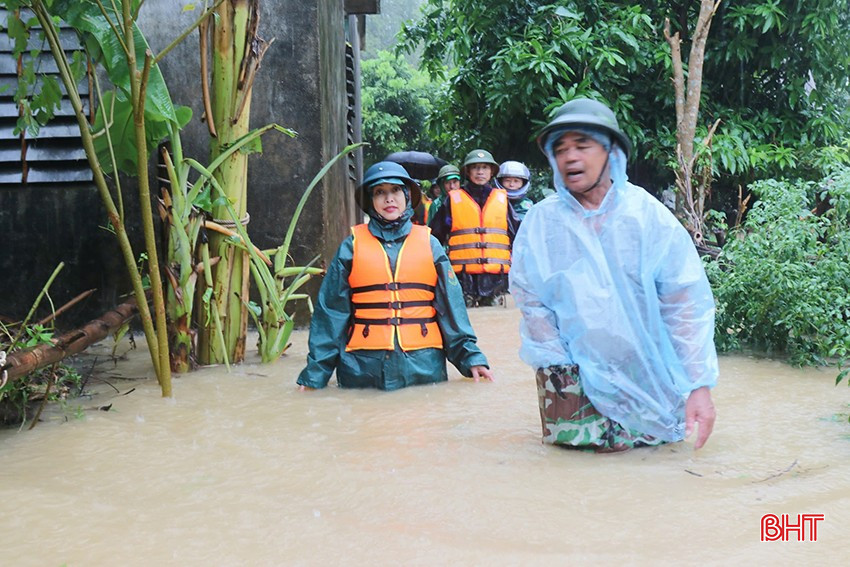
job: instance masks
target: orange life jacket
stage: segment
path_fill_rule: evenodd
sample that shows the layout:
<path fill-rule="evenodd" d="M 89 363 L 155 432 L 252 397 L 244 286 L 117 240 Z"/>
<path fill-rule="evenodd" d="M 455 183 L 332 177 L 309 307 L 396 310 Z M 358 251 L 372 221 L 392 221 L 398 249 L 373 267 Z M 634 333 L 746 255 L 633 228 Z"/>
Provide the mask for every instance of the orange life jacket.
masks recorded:
<path fill-rule="evenodd" d="M 511 246 L 507 225 L 508 205 L 507 191 L 500 189 L 492 189 L 483 209 L 462 189 L 449 191 L 452 224 L 448 242 L 448 256 L 455 272 L 465 271 L 472 274 L 491 273 L 508 273 L 510 268 Z"/>
<path fill-rule="evenodd" d="M 396 262 L 395 275 L 391 272 L 389 259 L 380 241 L 370 233 L 365 223 L 351 228 L 354 236 L 352 269 L 348 279 L 351 289 L 354 314 L 346 350 L 394 350 L 396 337 L 399 347 L 404 351 L 428 348 L 443 348 L 442 336 L 436 320 L 436 311 L 433 304 L 438 280 L 430 243 L 430 228 L 414 224 L 403 244 Z"/>
<path fill-rule="evenodd" d="M 424 213 L 423 216 L 423 223 L 426 227 L 428 224 L 430 208 L 432 207 L 433 200 L 423 194 L 421 197 L 421 201 L 423 208 Z"/>

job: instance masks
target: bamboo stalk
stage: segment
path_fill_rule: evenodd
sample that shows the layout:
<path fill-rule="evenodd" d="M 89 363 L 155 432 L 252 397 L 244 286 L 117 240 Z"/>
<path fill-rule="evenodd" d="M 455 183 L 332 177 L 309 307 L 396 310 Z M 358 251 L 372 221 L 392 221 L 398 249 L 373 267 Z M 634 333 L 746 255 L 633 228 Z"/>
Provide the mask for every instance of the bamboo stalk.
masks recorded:
<path fill-rule="evenodd" d="M 82 103 L 64 53 L 59 43 L 51 17 L 41 0 L 34 0 L 32 8 L 41 25 L 57 66 L 68 96 L 76 115 L 84 149 L 93 173 L 93 180 L 106 210 L 110 222 L 115 232 L 123 258 L 129 274 L 135 297 L 143 299 L 139 303 L 139 313 L 142 325 L 148 344 L 152 363 L 158 376 L 159 374 L 159 356 L 151 314 L 145 299 L 145 293 L 132 248 L 121 217 L 111 196 L 107 182 L 98 161 L 89 125 L 82 107 Z"/>
<path fill-rule="evenodd" d="M 61 307 L 49 315 L 37 322 L 36 325 L 44 325 L 56 318 L 81 301 L 91 296 L 95 289 L 91 289 L 79 294 Z"/>
<path fill-rule="evenodd" d="M 149 49 L 145 54 L 141 75 L 137 69 L 137 58 L 135 49 L 134 24 L 129 2 L 122 2 L 123 22 L 123 31 L 128 50 L 127 54 L 133 111 L 134 131 L 137 149 L 137 168 L 139 200 L 145 244 L 149 260 L 150 283 L 153 295 L 155 338 L 158 345 L 158 378 L 162 391 L 163 397 L 171 397 L 171 376 L 166 318 L 162 280 L 160 272 L 151 201 L 148 167 L 148 157 L 144 115 L 147 80 L 153 59 Z"/>

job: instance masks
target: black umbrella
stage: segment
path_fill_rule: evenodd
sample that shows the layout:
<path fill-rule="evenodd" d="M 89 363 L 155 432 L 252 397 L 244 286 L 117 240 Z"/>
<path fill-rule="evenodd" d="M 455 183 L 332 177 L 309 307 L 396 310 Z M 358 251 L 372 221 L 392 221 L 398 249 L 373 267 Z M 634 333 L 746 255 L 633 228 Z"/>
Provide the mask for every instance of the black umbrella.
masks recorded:
<path fill-rule="evenodd" d="M 412 178 L 422 180 L 436 178 L 441 167 L 447 164 L 446 161 L 427 152 L 409 150 L 393 153 L 386 156 L 385 161 L 391 161 L 402 165 L 407 171 Z"/>

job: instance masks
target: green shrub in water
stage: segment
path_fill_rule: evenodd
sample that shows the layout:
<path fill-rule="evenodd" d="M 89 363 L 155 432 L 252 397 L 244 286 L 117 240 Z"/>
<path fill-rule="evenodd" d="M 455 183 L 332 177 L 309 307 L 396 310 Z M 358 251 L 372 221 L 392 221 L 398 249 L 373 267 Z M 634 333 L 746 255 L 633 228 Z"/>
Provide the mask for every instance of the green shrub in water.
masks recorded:
<path fill-rule="evenodd" d="M 844 167 L 836 170 L 819 183 L 777 180 L 763 180 L 752 185 L 751 189 L 759 199 L 749 212 L 743 225 L 731 237 L 716 260 L 706 260 L 706 269 L 713 288 L 717 305 L 716 342 L 719 350 L 726 351 L 746 346 L 772 354 L 786 355 L 792 363 L 803 365 L 821 365 L 837 363 L 840 371 L 837 382 L 846 376 L 845 362 L 850 356 L 850 169 Z"/>

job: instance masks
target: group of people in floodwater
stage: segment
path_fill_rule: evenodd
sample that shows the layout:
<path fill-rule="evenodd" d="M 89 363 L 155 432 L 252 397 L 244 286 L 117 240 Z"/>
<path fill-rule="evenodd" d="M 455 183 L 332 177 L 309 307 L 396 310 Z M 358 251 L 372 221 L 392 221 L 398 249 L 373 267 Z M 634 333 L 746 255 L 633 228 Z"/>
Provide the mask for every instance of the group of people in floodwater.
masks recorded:
<path fill-rule="evenodd" d="M 423 198 L 419 185 L 400 164 L 384 160 L 367 168 L 354 196 L 369 221 L 353 227 L 327 268 L 311 322 L 307 364 L 296 380 L 301 390 L 325 388 L 335 371 L 339 387 L 389 390 L 447 380 L 446 359 L 465 377 L 493 382 L 494 374 L 479 347 L 466 308 L 493 305 L 509 292 L 521 312 L 519 356 L 535 370 L 544 443 L 599 452 L 613 452 L 683 440 L 698 426 L 695 448 L 704 446 L 716 417 L 710 391 L 717 381 L 718 367 L 714 341 L 714 302 L 703 267 L 688 233 L 665 206 L 641 188 L 628 182 L 626 167 L 632 146 L 608 105 L 581 97 L 561 106 L 536 138 L 553 171 L 554 193 L 532 206 L 528 199 L 529 169 L 515 160 L 498 164 L 488 150 L 478 149 L 467 154 L 460 168 L 444 165 L 435 181 L 440 192 Z"/>

